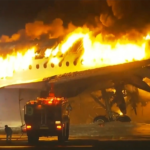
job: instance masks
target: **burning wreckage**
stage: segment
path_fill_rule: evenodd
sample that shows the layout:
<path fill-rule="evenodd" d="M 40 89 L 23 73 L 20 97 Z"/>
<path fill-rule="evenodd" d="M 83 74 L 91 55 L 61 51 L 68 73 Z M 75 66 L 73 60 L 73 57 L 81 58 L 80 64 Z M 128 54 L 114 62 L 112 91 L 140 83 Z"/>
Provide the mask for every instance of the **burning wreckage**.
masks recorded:
<path fill-rule="evenodd" d="M 91 95 L 95 101 L 107 110 L 108 120 L 113 120 L 111 109 L 112 105 L 116 103 L 124 117 L 126 117 L 126 105 L 131 104 L 136 114 L 136 104 L 139 103 L 138 94 L 138 88 L 148 92 L 150 92 L 150 88 L 146 82 L 145 83 L 146 78 L 150 78 L 150 72 L 149 65 L 150 63 L 148 47 L 149 40 L 149 36 L 148 34 L 138 46 L 136 43 L 130 43 L 122 44 L 118 41 L 112 44 L 112 45 L 102 41 L 102 39 L 94 38 L 89 31 L 82 28 L 79 28 L 74 31 L 70 33 L 62 42 L 54 47 L 45 49 L 43 54 L 42 52 L 37 50 L 37 46 L 34 46 L 28 49 L 24 54 L 20 52 L 11 55 L 7 55 L 5 59 L 1 57 L 0 60 L 0 65 L 1 69 L 0 76 L 1 77 L 0 84 L 1 88 L 32 89 L 40 89 L 41 91 L 40 97 L 47 97 L 52 84 L 53 86 L 54 92 L 57 97 L 59 96 L 68 98 L 73 97 L 87 90 Z M 101 90 L 101 97 L 96 97 L 91 92 Z M 130 97 L 126 102 L 126 96 Z M 135 90 L 131 90 L 130 86 L 131 87 Z M 104 101 L 105 105 L 101 102 Z"/>
<path fill-rule="evenodd" d="M 97 69 L 93 69 L 85 71 L 76 72 L 72 73 L 68 73 L 63 75 L 59 75 L 44 79 L 50 84 L 48 85 L 53 85 L 54 83 L 54 87 L 55 95 L 58 96 L 73 97 L 85 91 L 86 90 L 91 93 L 92 98 L 105 109 L 108 115 L 108 119 L 103 116 L 97 116 L 96 120 L 100 119 L 104 121 L 110 121 L 114 120 L 113 115 L 111 108 L 114 103 L 116 103 L 119 108 L 121 112 L 120 113 L 121 116 L 118 116 L 117 120 L 124 121 L 131 121 L 126 114 L 126 105 L 131 104 L 132 107 L 135 113 L 136 114 L 137 114 L 136 109 L 136 104 L 139 103 L 138 90 L 138 88 L 148 92 L 150 92 L 150 88 L 148 84 L 143 80 L 146 78 L 150 78 L 150 70 L 149 65 L 150 61 L 149 59 L 147 60 L 139 61 L 128 63 L 99 68 Z M 97 90 L 101 90 L 102 95 L 99 97 L 97 97 L 91 92 L 95 91 L 99 91 Z M 49 90 L 50 89 L 48 89 L 47 94 Z M 105 105 L 103 103 L 104 101 Z"/>

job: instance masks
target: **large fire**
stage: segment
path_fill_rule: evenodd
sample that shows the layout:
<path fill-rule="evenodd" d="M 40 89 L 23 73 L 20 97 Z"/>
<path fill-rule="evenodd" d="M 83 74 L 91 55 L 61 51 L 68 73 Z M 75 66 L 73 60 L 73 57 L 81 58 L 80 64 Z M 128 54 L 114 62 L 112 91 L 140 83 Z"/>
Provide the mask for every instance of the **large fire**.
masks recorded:
<path fill-rule="evenodd" d="M 111 65 L 139 60 L 146 59 L 148 54 L 146 52 L 146 43 L 150 38 L 150 36 L 143 37 L 143 41 L 140 42 L 140 44 L 134 43 L 118 40 L 114 43 L 103 41 L 103 38 L 101 34 L 100 34 L 96 37 L 93 36 L 91 31 L 87 30 L 88 31 L 83 31 L 81 27 L 80 30 L 76 30 L 73 32 L 67 35 L 65 39 L 58 45 L 54 47 L 45 49 L 45 57 L 49 59 L 48 60 L 56 65 L 58 65 L 61 60 L 59 56 L 62 55 L 64 56 L 76 42 L 80 40 L 82 41 L 82 45 L 83 53 L 79 54 L 80 60 L 82 60 L 82 65 L 85 66 L 95 67 L 96 66 L 100 67 L 108 65 Z M 20 52 L 15 53 L 17 54 L 8 55 L 5 59 L 1 57 L 0 58 L 0 67 L 1 69 L 0 74 L 0 78 L 11 77 L 12 77 L 15 72 L 28 69 L 28 67 L 31 63 L 32 66 L 33 59 L 34 61 L 36 55 L 39 55 L 36 52 L 37 47 L 31 47 L 33 48 L 29 49 L 23 54 Z"/>

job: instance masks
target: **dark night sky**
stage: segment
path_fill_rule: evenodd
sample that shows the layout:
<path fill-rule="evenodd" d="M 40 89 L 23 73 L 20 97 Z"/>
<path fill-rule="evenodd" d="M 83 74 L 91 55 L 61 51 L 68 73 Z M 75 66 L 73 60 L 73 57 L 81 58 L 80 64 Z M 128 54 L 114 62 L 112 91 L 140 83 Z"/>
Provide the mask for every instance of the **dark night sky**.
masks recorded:
<path fill-rule="evenodd" d="M 87 22 L 94 23 L 94 17 L 97 16 L 99 17 L 101 11 L 102 12 L 108 11 L 108 8 L 106 0 L 0 0 L 0 36 L 3 34 L 7 35 L 11 35 L 15 33 L 19 30 L 24 28 L 26 23 L 33 22 L 36 20 L 40 20 L 45 22 L 54 20 L 56 18 L 60 18 L 64 21 L 64 25 L 68 25 L 70 21 L 74 23 L 72 24 L 78 25 L 82 25 Z"/>
<path fill-rule="evenodd" d="M 67 25 L 71 22 L 76 26 L 81 26 L 85 24 L 96 27 L 100 24 L 102 28 L 100 32 L 113 34 L 118 36 L 123 35 L 131 31 L 136 30 L 136 32 L 132 33 L 136 36 L 139 36 L 138 33 L 141 34 L 141 33 L 145 35 L 150 28 L 150 0 L 0 0 L 0 35 L 6 35 L 10 36 L 15 33 L 19 30 L 25 28 L 26 23 L 32 23 L 36 20 L 40 20 L 47 24 L 51 23 L 54 19 L 59 18 L 63 21 L 63 27 Z"/>
<path fill-rule="evenodd" d="M 3 34 L 10 35 L 17 32 L 20 29 L 24 28 L 25 24 L 28 22 L 33 22 L 36 17 L 39 11 L 40 12 L 42 10 L 47 8 L 48 6 L 53 4 L 53 1 L 51 0 L 0 0 L 0 35 Z"/>

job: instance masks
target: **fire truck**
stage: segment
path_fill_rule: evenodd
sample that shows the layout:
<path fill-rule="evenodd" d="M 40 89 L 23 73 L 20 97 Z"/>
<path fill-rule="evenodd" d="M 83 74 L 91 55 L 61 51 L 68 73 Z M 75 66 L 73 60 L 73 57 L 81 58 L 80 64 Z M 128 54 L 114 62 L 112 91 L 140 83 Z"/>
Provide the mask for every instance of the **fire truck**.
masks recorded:
<path fill-rule="evenodd" d="M 69 137 L 69 127 L 70 123 L 69 112 L 68 106 L 69 106 L 68 100 L 62 97 L 62 98 L 55 97 L 54 95 L 49 94 L 49 97 L 45 98 L 37 98 L 36 100 L 32 100 L 28 101 L 24 107 L 24 119 L 26 126 L 26 131 L 28 138 L 28 142 L 32 144 L 33 143 L 37 143 L 39 139 L 39 137 L 46 136 L 46 137 L 51 136 L 56 136 L 58 137 L 58 141 L 62 142 L 63 141 L 67 141 Z"/>

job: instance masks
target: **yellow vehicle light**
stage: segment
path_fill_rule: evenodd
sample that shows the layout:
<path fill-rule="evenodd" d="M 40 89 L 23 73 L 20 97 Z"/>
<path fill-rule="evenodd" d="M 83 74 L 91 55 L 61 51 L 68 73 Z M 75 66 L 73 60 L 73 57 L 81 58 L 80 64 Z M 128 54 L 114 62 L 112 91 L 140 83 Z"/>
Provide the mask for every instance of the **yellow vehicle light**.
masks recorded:
<path fill-rule="evenodd" d="M 57 129 L 61 129 L 62 127 L 59 125 L 56 126 Z"/>
<path fill-rule="evenodd" d="M 55 124 L 61 124 L 61 121 L 55 121 Z"/>
<path fill-rule="evenodd" d="M 27 129 L 31 129 L 31 125 L 27 125 L 26 127 Z"/>

